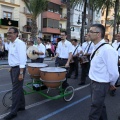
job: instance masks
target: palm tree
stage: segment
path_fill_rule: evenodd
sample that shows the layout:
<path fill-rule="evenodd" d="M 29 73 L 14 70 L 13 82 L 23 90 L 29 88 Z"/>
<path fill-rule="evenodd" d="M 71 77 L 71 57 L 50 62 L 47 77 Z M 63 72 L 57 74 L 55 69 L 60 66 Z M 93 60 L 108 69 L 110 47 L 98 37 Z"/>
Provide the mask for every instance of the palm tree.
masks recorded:
<path fill-rule="evenodd" d="M 70 8 L 71 8 L 70 4 L 70 0 L 67 0 L 67 39 L 70 40 L 71 40 L 71 32 L 70 25 L 71 27 L 70 22 Z"/>
<path fill-rule="evenodd" d="M 36 37 L 38 29 L 37 26 L 37 21 L 36 23 L 37 18 L 40 14 L 41 13 L 46 9 L 47 5 L 47 0 L 23 0 L 27 8 L 31 14 L 32 15 L 32 19 L 31 32 L 31 36 L 34 42 L 35 40 L 36 42 Z"/>
<path fill-rule="evenodd" d="M 115 0 L 115 5 L 114 9 L 115 15 L 114 13 L 114 18 L 113 31 L 113 37 L 112 42 L 114 42 L 115 34 L 117 21 L 118 14 L 119 6 L 119 0 Z M 118 22 L 119 24 L 119 19 Z"/>

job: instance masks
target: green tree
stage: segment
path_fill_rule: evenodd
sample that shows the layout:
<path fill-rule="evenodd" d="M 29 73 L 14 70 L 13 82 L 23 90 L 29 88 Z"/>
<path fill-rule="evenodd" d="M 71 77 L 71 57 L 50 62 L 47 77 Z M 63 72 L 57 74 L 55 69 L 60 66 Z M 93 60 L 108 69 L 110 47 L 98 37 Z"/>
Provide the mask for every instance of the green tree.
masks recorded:
<path fill-rule="evenodd" d="M 31 36 L 34 41 L 36 41 L 36 36 L 38 32 L 37 33 L 38 30 L 37 25 L 37 21 L 36 23 L 37 18 L 40 14 L 41 13 L 46 9 L 48 0 L 23 0 L 27 8 L 31 14 L 32 15 L 32 19 L 31 32 Z"/>

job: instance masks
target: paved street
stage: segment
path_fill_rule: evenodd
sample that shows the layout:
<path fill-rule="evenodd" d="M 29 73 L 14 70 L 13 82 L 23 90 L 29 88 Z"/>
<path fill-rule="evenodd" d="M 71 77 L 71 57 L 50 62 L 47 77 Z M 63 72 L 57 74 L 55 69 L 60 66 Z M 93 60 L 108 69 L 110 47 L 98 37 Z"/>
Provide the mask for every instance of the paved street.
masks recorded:
<path fill-rule="evenodd" d="M 90 88 L 89 84 L 90 82 L 88 78 L 87 82 L 85 86 L 78 86 L 79 80 L 79 78 L 77 79 L 76 80 L 71 78 L 72 79 L 68 79 L 69 84 L 73 86 L 75 90 L 75 94 L 73 99 L 69 102 L 65 102 L 63 99 L 63 98 L 56 100 L 51 100 L 47 99 L 41 95 L 40 95 L 36 93 L 29 95 L 27 95 L 25 96 L 26 100 L 26 110 L 24 111 L 19 112 L 17 118 L 13 119 L 16 120 L 59 120 L 88 120 L 88 116 L 90 109 Z M 0 119 L 1 119 L 6 115 L 8 114 L 10 110 L 3 106 L 2 101 L 3 96 L 7 91 L 11 89 L 11 83 L 9 73 L 8 71 L 9 67 L 10 66 L 6 65 L 0 65 L 0 108 Z M 108 116 L 108 120 L 117 120 L 117 116 L 120 115 L 120 88 L 118 88 L 117 92 L 115 97 L 111 97 L 108 93 L 105 103 L 106 102 Z M 28 74 L 28 72 L 26 72 L 25 80 L 24 85 L 24 89 L 29 91 L 28 87 L 27 89 L 25 85 L 25 84 L 31 81 L 30 77 Z M 50 59 L 46 59 L 45 62 L 46 63 L 50 66 L 54 66 L 54 61 L 50 61 Z M 60 92 L 54 89 L 48 92 L 48 94 L 54 94 L 58 95 L 59 93 Z M 1 61 L 0 62 L 2 64 Z"/>

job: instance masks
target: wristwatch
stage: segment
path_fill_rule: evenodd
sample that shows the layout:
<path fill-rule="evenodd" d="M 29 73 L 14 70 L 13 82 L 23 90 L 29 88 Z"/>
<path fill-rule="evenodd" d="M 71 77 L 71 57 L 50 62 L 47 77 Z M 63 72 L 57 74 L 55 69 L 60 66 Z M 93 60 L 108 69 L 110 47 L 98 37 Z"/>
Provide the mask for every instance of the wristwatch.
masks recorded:
<path fill-rule="evenodd" d="M 24 73 L 22 72 L 20 72 L 20 75 Z"/>

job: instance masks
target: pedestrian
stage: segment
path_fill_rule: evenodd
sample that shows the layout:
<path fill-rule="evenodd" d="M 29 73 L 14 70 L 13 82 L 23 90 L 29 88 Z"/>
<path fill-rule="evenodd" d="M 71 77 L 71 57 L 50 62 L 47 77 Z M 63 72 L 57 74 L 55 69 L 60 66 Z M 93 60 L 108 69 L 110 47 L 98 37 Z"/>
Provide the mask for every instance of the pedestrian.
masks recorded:
<path fill-rule="evenodd" d="M 89 76 L 91 80 L 91 100 L 92 104 L 91 105 L 91 109 L 89 115 L 89 120 L 108 120 L 107 115 L 106 109 L 104 101 L 105 101 L 105 98 L 109 89 L 116 89 L 115 87 L 115 83 L 119 75 L 118 68 L 118 54 L 114 48 L 112 46 L 105 42 L 104 38 L 105 34 L 105 27 L 101 24 L 93 24 L 90 28 L 88 35 L 93 43 L 94 43 L 95 47 L 94 46 L 94 51 L 91 55 L 91 61 L 89 73 Z"/>
<path fill-rule="evenodd" d="M 77 85 L 85 85 L 86 81 L 86 79 L 88 76 L 89 71 L 90 67 L 90 56 L 92 52 L 94 45 L 90 39 L 87 33 L 85 36 L 85 41 L 82 45 L 82 52 L 83 52 L 80 57 L 81 72 L 80 83 Z"/>
<path fill-rule="evenodd" d="M 8 38 L 10 41 L 8 51 L 8 62 L 11 68 L 10 73 L 12 84 L 12 104 L 11 111 L 8 115 L 3 118 L 6 120 L 10 120 L 17 116 L 17 112 L 20 111 L 25 110 L 25 101 L 23 89 L 23 85 L 25 73 L 26 70 L 25 67 L 27 59 L 26 52 L 26 47 L 25 43 L 18 38 L 18 29 L 14 27 L 13 27 L 9 28 L 9 29 L 7 33 Z"/>
<path fill-rule="evenodd" d="M 35 60 L 32 60 L 34 64 L 35 63 L 43 63 L 45 57 L 45 53 L 46 49 L 44 45 L 42 43 L 42 38 L 38 37 L 37 40 L 38 45 L 37 48 L 38 48 L 38 52 L 36 51 L 34 52 L 40 56 Z"/>
<path fill-rule="evenodd" d="M 70 78 L 73 72 L 75 72 L 74 79 L 77 79 L 78 77 L 78 71 L 79 63 L 78 65 L 79 61 L 78 58 L 79 60 L 79 54 L 83 53 L 82 52 L 82 49 L 80 45 L 79 43 L 78 45 L 77 39 L 72 39 L 71 41 L 73 46 L 73 50 L 72 57 L 70 64 L 70 68 L 68 74 L 68 78 Z"/>
<path fill-rule="evenodd" d="M 119 57 L 118 61 L 118 65 L 119 75 L 120 73 L 120 33 L 119 33 L 115 35 L 116 40 L 113 44 L 112 42 L 112 46 L 118 53 L 118 57 Z M 110 90 L 110 94 L 111 96 L 115 96 L 116 90 Z M 119 78 L 118 78 L 116 83 L 115 86 L 117 86 L 117 85 Z"/>
<path fill-rule="evenodd" d="M 72 56 L 73 48 L 72 43 L 71 45 L 71 41 L 70 43 L 66 38 L 67 38 L 67 32 L 66 31 L 62 31 L 60 37 L 61 35 L 61 40 L 62 41 L 58 42 L 57 51 L 57 53 L 54 58 L 59 57 L 58 62 L 59 67 L 63 67 L 68 68 L 69 66 L 70 61 Z M 63 88 L 65 89 L 68 85 L 69 87 L 69 84 L 67 82 L 67 74 L 66 76 L 66 80 L 63 82 L 62 87 Z"/>

